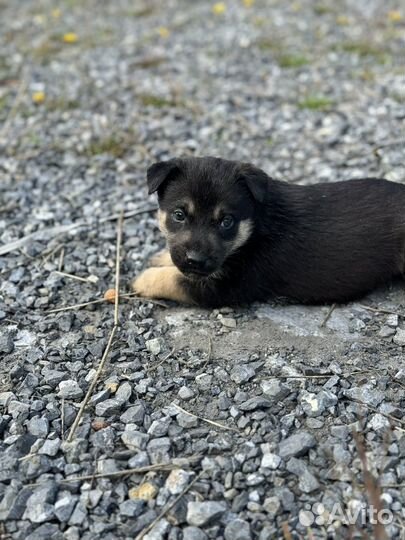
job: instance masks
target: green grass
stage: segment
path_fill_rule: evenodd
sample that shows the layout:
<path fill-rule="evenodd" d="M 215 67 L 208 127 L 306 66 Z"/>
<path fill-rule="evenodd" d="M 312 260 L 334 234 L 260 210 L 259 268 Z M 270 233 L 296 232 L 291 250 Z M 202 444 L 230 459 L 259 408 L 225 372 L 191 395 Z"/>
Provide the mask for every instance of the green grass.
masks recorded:
<path fill-rule="evenodd" d="M 176 105 L 176 104 L 173 100 L 169 100 L 165 98 L 151 94 L 142 94 L 139 96 L 140 102 L 141 100 L 142 105 L 147 106 L 156 107 L 154 108 L 172 107 Z"/>
<path fill-rule="evenodd" d="M 108 154 L 116 158 L 121 158 L 127 154 L 133 147 L 136 142 L 136 138 L 134 133 L 118 133 L 116 134 L 112 134 L 103 138 L 95 139 L 88 144 L 83 153 L 88 157 L 91 157 L 103 154 Z"/>
<path fill-rule="evenodd" d="M 389 53 L 387 49 L 383 47 L 379 47 L 371 43 L 364 41 L 348 41 L 336 45 L 335 49 L 352 54 L 355 54 L 361 58 L 372 58 L 378 62 L 382 64 L 387 63 L 390 57 Z"/>
<path fill-rule="evenodd" d="M 283 68 L 296 68 L 304 66 L 309 64 L 310 62 L 308 58 L 302 55 L 286 54 L 281 54 L 277 59 L 279 66 Z"/>
<path fill-rule="evenodd" d="M 326 97 L 320 96 L 310 95 L 298 102 L 298 107 L 301 109 L 306 109 L 315 111 L 320 110 L 324 110 L 329 109 L 333 104 L 334 106 L 334 101 Z"/>

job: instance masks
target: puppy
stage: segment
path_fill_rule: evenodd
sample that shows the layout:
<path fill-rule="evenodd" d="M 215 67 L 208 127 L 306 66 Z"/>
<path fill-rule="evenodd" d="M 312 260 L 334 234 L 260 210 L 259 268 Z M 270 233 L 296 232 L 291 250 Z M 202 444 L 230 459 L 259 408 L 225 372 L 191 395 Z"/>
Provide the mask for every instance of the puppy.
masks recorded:
<path fill-rule="evenodd" d="M 158 192 L 160 228 L 167 240 L 168 250 L 153 259 L 152 265 L 133 281 L 133 290 L 141 296 L 166 299 L 209 307 L 240 304 L 276 297 L 283 297 L 301 303 L 345 302 L 356 298 L 394 277 L 405 274 L 405 186 L 381 179 L 369 178 L 307 186 L 298 186 L 275 180 L 253 165 L 211 157 L 176 159 L 153 164 L 147 171 L 149 193 Z"/>

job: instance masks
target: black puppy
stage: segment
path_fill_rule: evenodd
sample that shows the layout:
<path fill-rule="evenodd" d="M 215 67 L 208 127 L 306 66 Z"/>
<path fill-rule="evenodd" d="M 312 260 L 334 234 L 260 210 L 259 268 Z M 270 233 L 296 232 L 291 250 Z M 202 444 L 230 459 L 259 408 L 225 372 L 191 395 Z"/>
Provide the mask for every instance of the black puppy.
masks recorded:
<path fill-rule="evenodd" d="M 284 297 L 303 303 L 342 302 L 353 299 L 394 277 L 405 274 L 405 186 L 380 179 L 368 178 L 335 183 L 306 186 L 296 186 L 272 179 L 253 165 L 210 157 L 177 159 L 156 163 L 149 168 L 147 174 L 149 193 L 158 192 L 160 228 L 167 239 L 169 250 L 152 259 L 152 265 L 133 281 L 133 289 L 141 296 L 167 299 L 213 307 L 238 304 L 275 297 Z"/>

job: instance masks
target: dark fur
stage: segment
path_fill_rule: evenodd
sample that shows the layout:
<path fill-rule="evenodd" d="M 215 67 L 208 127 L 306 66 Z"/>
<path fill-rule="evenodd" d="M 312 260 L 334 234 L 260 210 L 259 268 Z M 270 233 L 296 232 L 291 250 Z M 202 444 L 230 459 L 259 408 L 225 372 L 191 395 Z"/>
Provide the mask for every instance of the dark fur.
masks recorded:
<path fill-rule="evenodd" d="M 275 297 L 286 297 L 295 301 L 307 303 L 342 302 L 354 299 L 396 276 L 405 275 L 405 186 L 381 179 L 369 178 L 307 186 L 296 186 L 270 178 L 261 170 L 251 165 L 215 158 L 208 157 L 176 159 L 152 165 L 148 171 L 148 182 L 150 193 L 158 191 L 160 209 L 168 213 L 166 225 L 169 236 L 169 247 L 174 263 L 184 272 L 184 253 L 192 248 L 212 259 L 210 271 L 216 272 L 213 277 L 192 275 L 181 277 L 180 285 L 195 303 L 206 306 L 232 305 Z M 224 206 L 238 219 L 250 218 L 253 223 L 252 234 L 237 251 L 227 255 L 227 247 L 233 238 L 223 238 L 212 215 L 219 203 Z M 193 202 L 195 214 L 187 223 L 180 225 L 172 222 L 171 213 L 185 197 Z"/>

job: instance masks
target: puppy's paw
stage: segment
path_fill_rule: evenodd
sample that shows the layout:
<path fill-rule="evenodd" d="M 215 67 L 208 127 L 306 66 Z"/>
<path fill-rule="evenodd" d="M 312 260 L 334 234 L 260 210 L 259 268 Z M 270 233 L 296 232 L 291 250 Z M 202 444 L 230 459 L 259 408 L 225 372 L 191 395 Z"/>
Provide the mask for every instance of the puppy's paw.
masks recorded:
<path fill-rule="evenodd" d="M 160 252 L 153 256 L 152 257 L 149 262 L 149 266 L 152 267 L 159 267 L 174 266 L 169 250 L 165 250 Z"/>
<path fill-rule="evenodd" d="M 172 266 L 167 266 L 163 267 L 156 267 L 148 268 L 137 277 L 132 283 L 132 288 L 134 292 L 140 296 L 150 298 L 158 298 L 172 300 L 184 303 L 191 303 L 189 296 L 182 285 L 182 275 L 176 267 Z"/>

